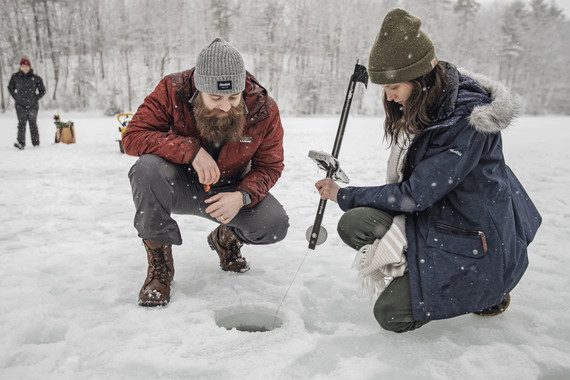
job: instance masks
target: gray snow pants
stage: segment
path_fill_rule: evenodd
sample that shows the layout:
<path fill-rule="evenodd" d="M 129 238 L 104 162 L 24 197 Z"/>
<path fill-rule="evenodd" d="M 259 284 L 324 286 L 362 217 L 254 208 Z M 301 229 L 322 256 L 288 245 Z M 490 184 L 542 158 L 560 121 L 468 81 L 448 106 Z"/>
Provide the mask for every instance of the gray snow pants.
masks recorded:
<path fill-rule="evenodd" d="M 182 245 L 182 240 L 179 227 L 170 214 L 185 214 L 198 216 L 220 223 L 204 211 L 209 206 L 203 201 L 211 196 L 212 192 L 206 193 L 189 165 L 178 164 L 167 161 L 155 155 L 145 154 L 139 158 L 129 171 L 129 177 L 132 188 L 133 198 L 136 210 L 134 225 L 142 239 L 154 241 L 165 244 Z M 239 212 L 227 225 L 238 239 L 245 244 L 272 244 L 280 241 L 285 238 L 289 226 L 288 217 L 283 207 L 269 192 L 262 201 L 252 207 L 244 207 Z M 222 191 L 235 191 L 235 188 L 226 188 Z"/>

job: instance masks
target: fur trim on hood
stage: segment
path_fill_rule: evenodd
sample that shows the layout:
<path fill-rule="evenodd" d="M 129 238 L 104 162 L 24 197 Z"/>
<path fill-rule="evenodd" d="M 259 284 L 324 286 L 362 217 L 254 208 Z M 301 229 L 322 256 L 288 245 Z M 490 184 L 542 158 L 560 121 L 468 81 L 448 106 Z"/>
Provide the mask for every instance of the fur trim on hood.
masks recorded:
<path fill-rule="evenodd" d="M 482 74 L 474 73 L 464 69 L 457 69 L 463 74 L 477 81 L 489 94 L 493 101 L 489 104 L 475 107 L 469 117 L 469 123 L 478 131 L 484 133 L 497 133 L 507 128 L 511 123 L 519 114 L 520 106 L 519 102 L 516 97 L 505 85 Z"/>

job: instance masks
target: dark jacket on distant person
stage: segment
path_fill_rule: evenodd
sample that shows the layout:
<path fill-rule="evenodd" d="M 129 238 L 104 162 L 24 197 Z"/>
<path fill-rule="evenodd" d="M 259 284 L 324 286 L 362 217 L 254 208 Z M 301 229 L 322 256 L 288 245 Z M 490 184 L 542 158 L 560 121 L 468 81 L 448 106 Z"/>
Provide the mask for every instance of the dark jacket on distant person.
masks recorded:
<path fill-rule="evenodd" d="M 41 77 L 33 73 L 32 69 L 26 74 L 19 70 L 19 71 L 13 74 L 9 82 L 8 88 L 11 95 L 15 100 L 16 107 L 17 106 L 29 108 L 38 106 L 38 101 L 45 95 L 46 91 Z"/>

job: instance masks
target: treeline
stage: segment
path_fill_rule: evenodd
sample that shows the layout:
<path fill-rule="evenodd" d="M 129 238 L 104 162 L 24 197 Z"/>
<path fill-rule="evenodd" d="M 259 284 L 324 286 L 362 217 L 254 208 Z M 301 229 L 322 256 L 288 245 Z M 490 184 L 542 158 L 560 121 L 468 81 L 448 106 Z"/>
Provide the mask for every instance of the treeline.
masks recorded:
<path fill-rule="evenodd" d="M 6 89 L 10 75 L 18 69 L 18 61 L 23 55 L 29 58 L 36 73 L 43 77 L 49 94 L 41 101 L 43 108 L 69 110 L 103 109 L 109 115 L 121 112 L 133 112 L 164 75 L 192 67 L 200 48 L 218 35 L 232 42 L 243 53 L 247 67 L 268 89 L 286 115 L 322 115 L 339 113 L 353 66 L 357 59 L 366 65 L 369 50 L 386 11 L 398 5 L 424 19 L 424 29 L 435 43 L 438 57 L 470 70 L 483 73 L 507 83 L 520 97 L 526 114 L 570 114 L 570 64 L 569 23 L 553 0 L 499 1 L 485 6 L 471 0 L 203 0 L 0 0 L 0 108 L 4 111 L 14 105 Z M 381 112 L 379 86 L 369 86 L 365 96 L 355 96 L 352 112 L 372 116 Z M 358 86 L 359 93 L 364 94 L 364 86 Z"/>

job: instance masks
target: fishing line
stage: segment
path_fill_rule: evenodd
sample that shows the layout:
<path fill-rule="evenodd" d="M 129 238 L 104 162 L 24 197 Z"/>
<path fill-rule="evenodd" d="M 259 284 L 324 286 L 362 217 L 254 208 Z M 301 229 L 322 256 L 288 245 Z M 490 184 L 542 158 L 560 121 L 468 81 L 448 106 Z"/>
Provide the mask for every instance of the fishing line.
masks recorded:
<path fill-rule="evenodd" d="M 346 125 L 348 116 L 352 101 L 356 83 L 361 82 L 367 87 L 369 78 L 367 70 L 365 66 L 359 64 L 359 60 L 357 60 L 353 73 L 351 76 L 345 99 L 337 132 L 332 152 L 331 154 L 314 151 L 309 151 L 309 157 L 317 163 L 317 166 L 327 172 L 327 178 L 331 178 L 346 183 L 350 182 L 345 173 L 341 170 L 338 160 L 338 156 Z M 326 204 L 326 199 L 321 198 L 319 204 L 314 224 L 306 231 L 306 236 L 309 243 L 309 247 L 292 279 L 283 298 L 276 311 L 273 324 L 273 328 L 275 328 L 278 313 L 304 262 L 310 250 L 323 243 L 327 238 L 327 233 L 325 228 L 321 226 L 323 218 Z"/>
<path fill-rule="evenodd" d="M 308 255 L 310 249 L 307 249 L 307 251 L 302 260 L 297 270 L 294 275 L 292 280 L 287 289 L 283 298 L 276 311 L 273 323 L 273 329 L 275 329 L 276 320 L 277 320 L 278 313 L 283 303 L 297 276 L 305 260 Z"/>

